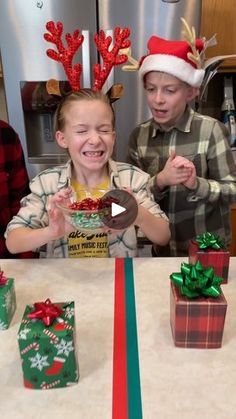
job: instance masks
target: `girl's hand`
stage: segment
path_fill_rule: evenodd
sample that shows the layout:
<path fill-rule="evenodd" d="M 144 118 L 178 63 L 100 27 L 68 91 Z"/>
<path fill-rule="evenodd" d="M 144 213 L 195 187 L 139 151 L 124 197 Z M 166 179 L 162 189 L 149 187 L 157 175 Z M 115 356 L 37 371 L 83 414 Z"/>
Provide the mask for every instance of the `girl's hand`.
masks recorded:
<path fill-rule="evenodd" d="M 64 215 L 61 209 L 56 205 L 59 204 L 66 205 L 70 202 L 70 198 L 73 193 L 72 189 L 70 188 L 63 189 L 58 192 L 50 199 L 48 212 L 49 218 L 49 229 L 52 235 L 53 239 L 57 239 L 69 234 L 76 229 L 64 219 Z"/>

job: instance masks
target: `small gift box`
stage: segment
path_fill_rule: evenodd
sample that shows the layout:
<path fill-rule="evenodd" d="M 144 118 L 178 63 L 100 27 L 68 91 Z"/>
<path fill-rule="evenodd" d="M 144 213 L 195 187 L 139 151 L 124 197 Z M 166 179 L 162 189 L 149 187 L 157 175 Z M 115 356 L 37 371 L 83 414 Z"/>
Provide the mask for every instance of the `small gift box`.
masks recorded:
<path fill-rule="evenodd" d="M 171 281 L 170 294 L 170 322 L 175 346 L 189 348 L 217 348 L 221 347 L 227 306 L 227 302 L 221 290 L 220 285 L 222 278 L 215 276 L 213 267 L 204 268 L 199 261 L 194 265 L 183 263 L 181 265 L 181 272 L 177 273 L 172 273 L 170 276 Z"/>
<path fill-rule="evenodd" d="M 77 383 L 79 378 L 76 353 L 75 350 L 75 331 L 74 302 L 60 303 L 52 304 L 48 298 L 45 302 L 34 303 L 34 306 L 26 306 L 18 333 L 18 341 L 22 363 L 24 382 L 25 387 L 33 389 L 49 389 L 68 386 Z"/>
<path fill-rule="evenodd" d="M 212 266 L 216 275 L 223 278 L 223 283 L 227 283 L 228 277 L 229 264 L 230 256 L 230 252 L 226 248 L 224 244 L 221 239 L 213 234 L 207 232 L 203 234 L 196 237 L 196 239 L 191 241 L 189 247 L 189 263 L 194 264 L 199 260 L 204 267 Z"/>
<path fill-rule="evenodd" d="M 4 330 L 8 328 L 16 309 L 16 298 L 14 284 L 14 279 L 12 278 L 6 278 L 4 275 L 3 271 L 0 271 L 0 330 Z"/>

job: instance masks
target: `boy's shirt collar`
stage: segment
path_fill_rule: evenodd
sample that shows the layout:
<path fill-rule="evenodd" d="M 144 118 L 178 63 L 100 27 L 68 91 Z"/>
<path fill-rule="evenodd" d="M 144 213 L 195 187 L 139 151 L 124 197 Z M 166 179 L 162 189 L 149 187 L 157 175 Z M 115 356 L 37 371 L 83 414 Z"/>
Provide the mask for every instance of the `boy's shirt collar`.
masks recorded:
<path fill-rule="evenodd" d="M 152 132 L 152 138 L 156 137 L 158 131 L 161 132 L 168 132 L 175 128 L 176 129 L 183 132 L 190 132 L 191 123 L 194 115 L 194 111 L 188 104 L 187 106 L 184 113 L 177 123 L 172 127 L 168 129 L 163 129 L 163 127 L 157 123 L 153 118 L 151 123 L 153 131 Z"/>

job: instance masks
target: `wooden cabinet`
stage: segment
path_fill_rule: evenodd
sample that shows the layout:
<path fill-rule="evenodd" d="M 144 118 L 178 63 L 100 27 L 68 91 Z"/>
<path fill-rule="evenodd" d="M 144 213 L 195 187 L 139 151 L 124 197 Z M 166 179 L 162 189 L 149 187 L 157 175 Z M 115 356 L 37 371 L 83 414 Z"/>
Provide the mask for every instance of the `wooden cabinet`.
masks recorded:
<path fill-rule="evenodd" d="M 206 57 L 208 58 L 219 55 L 236 54 L 236 0 L 202 0 L 201 35 L 209 39 L 215 34 L 217 35 L 217 46 L 209 47 L 206 51 Z M 236 71 L 236 59 L 231 59 L 225 61 L 220 68 L 226 69 L 229 71 Z"/>

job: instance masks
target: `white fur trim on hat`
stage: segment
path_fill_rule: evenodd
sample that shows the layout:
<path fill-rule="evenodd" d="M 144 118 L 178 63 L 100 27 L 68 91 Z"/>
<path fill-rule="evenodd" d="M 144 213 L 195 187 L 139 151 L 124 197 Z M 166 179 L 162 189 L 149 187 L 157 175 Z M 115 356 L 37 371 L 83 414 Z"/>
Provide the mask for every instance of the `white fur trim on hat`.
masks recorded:
<path fill-rule="evenodd" d="M 144 75 L 152 71 L 158 71 L 167 73 L 185 82 L 194 87 L 200 87 L 204 77 L 205 71 L 206 70 L 194 68 L 191 64 L 184 60 L 175 56 L 166 54 L 152 54 L 145 57 L 143 61 L 139 70 L 139 74 L 142 80 Z"/>

